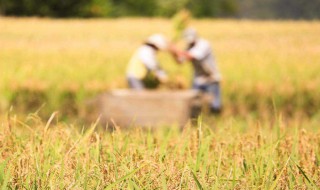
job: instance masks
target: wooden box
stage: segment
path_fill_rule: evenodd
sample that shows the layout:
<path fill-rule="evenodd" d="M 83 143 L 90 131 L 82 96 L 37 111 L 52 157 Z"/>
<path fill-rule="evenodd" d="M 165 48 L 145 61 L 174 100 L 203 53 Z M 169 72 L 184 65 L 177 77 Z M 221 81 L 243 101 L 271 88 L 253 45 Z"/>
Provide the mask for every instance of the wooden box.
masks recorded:
<path fill-rule="evenodd" d="M 171 125 L 175 124 L 181 126 L 185 125 L 191 117 L 197 115 L 196 102 L 200 100 L 199 92 L 191 90 L 175 91 L 145 90 L 141 91 L 135 90 L 114 90 L 101 95 L 89 103 L 87 107 L 86 116 L 89 120 L 93 121 L 100 116 L 100 123 L 104 125 L 108 124 L 115 125 L 122 127 L 141 126 L 151 127 L 165 125 Z"/>

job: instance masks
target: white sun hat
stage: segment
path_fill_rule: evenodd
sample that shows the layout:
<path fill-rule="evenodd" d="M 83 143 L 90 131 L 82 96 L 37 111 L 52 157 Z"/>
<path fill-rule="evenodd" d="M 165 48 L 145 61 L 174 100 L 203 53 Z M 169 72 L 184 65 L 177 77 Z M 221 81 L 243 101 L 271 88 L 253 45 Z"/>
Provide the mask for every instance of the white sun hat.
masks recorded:
<path fill-rule="evenodd" d="M 155 45 L 159 50 L 163 50 L 167 48 L 168 44 L 168 42 L 165 36 L 161 34 L 155 34 L 151 35 L 149 38 L 148 36 L 147 43 L 149 43 Z"/>
<path fill-rule="evenodd" d="M 197 32 L 194 28 L 186 28 L 188 29 L 184 30 L 183 34 L 183 38 L 188 42 L 186 43 L 190 43 L 189 44 L 194 42 L 197 38 L 198 37 Z"/>

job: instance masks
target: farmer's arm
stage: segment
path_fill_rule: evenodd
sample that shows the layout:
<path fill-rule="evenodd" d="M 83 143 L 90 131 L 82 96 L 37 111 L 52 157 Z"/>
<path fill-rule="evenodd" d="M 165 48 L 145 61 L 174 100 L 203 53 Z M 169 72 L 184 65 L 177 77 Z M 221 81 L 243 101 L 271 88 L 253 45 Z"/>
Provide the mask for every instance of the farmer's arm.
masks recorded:
<path fill-rule="evenodd" d="M 211 49 L 210 44 L 202 41 L 201 41 L 199 42 L 198 42 L 191 48 L 187 51 L 184 51 L 183 55 L 184 55 L 186 59 L 190 61 L 191 60 L 203 60 L 211 51 Z"/>
<path fill-rule="evenodd" d="M 155 54 L 149 54 L 147 55 L 142 57 L 142 60 L 145 65 L 148 69 L 149 71 L 153 72 L 158 79 L 163 83 L 167 82 L 168 78 L 167 75 L 164 70 L 162 70 L 157 61 L 156 58 Z"/>
<path fill-rule="evenodd" d="M 194 56 L 187 51 L 180 51 L 179 53 L 178 51 L 178 56 L 180 61 L 182 62 L 187 61 L 192 61 L 194 58 Z"/>
<path fill-rule="evenodd" d="M 192 60 L 193 59 L 192 55 L 191 55 L 186 51 L 179 50 L 177 47 L 172 44 L 169 47 L 169 51 L 177 63 L 181 64 L 182 63 L 186 61 Z"/>
<path fill-rule="evenodd" d="M 200 43 L 196 43 L 193 47 L 186 51 L 178 50 L 175 46 L 171 46 L 169 50 L 171 51 L 174 56 L 177 62 L 180 63 L 185 62 L 183 61 L 201 60 L 210 53 L 211 49 L 210 45 L 208 43 L 202 42 L 198 42 Z"/>

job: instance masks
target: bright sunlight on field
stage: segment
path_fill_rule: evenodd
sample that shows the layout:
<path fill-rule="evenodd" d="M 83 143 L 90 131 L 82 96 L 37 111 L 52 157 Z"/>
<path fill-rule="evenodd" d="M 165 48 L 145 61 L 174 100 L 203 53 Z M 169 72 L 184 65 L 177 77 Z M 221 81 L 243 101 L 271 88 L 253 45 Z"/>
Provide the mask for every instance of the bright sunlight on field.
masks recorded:
<path fill-rule="evenodd" d="M 151 130 L 145 128 L 123 129 L 119 127 L 102 131 L 101 127 L 79 122 L 84 102 L 99 93 L 116 88 L 126 88 L 125 69 L 132 53 L 149 34 L 161 32 L 171 37 L 174 33 L 169 19 L 149 19 L 139 18 L 68 20 L 29 18 L 0 18 L 0 119 L 1 123 L 0 138 L 0 183 L 3 189 L 153 189 L 315 189 L 320 186 L 320 134 L 318 129 L 320 122 L 320 21 L 260 21 L 238 20 L 192 20 L 191 25 L 198 29 L 199 33 L 211 41 L 223 78 L 222 87 L 223 93 L 224 111 L 221 116 L 211 116 L 205 115 L 181 129 L 176 126 L 166 126 Z M 168 72 L 170 79 L 169 87 L 174 88 L 178 80 L 181 88 L 189 88 L 192 75 L 191 65 L 178 66 L 168 54 L 161 52 L 160 61 Z M 58 111 L 58 115 L 51 115 L 54 111 Z M 179 47 L 183 48 L 183 43 L 179 42 Z"/>
<path fill-rule="evenodd" d="M 25 99 L 21 92 L 26 96 L 34 91 L 46 100 L 47 115 L 60 107 L 56 103 L 65 98 L 65 92 L 75 93 L 77 106 L 90 95 L 111 88 L 126 87 L 125 74 L 126 65 L 132 53 L 147 36 L 158 31 L 172 36 L 173 31 L 170 21 L 162 19 L 66 20 L 1 18 L 0 22 L 1 26 L 0 35 L 0 69 L 1 73 L 0 80 L 0 105 L 2 111 L 6 110 L 12 103 L 17 111 L 23 107 L 19 101 Z M 269 104 L 275 104 L 277 108 L 289 115 L 295 110 L 313 116 L 320 105 L 319 95 L 320 77 L 320 45 L 320 22 L 290 21 L 270 21 L 196 20 L 190 24 L 197 28 L 200 34 L 211 41 L 223 76 L 223 86 L 224 100 L 227 113 L 245 114 L 251 111 L 270 109 Z M 190 65 L 179 67 L 168 54 L 163 54 L 160 59 L 165 69 L 169 72 L 172 83 L 178 78 L 185 86 L 189 86 L 191 75 Z M 308 97 L 302 100 L 298 97 L 304 96 Z M 37 107 L 30 111 L 36 111 Z"/>

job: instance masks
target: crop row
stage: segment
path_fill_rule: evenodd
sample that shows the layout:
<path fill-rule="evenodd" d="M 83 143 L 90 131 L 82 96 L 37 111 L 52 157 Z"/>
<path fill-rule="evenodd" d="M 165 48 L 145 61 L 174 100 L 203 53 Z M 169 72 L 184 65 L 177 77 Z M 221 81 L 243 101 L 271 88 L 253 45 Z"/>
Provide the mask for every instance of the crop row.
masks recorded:
<path fill-rule="evenodd" d="M 317 88 L 318 84 L 310 82 L 299 85 L 289 84 L 279 86 L 253 83 L 251 84 L 222 84 L 223 93 L 224 111 L 225 115 L 244 116 L 249 113 L 253 114 L 260 117 L 266 117 L 273 116 L 275 112 L 281 113 L 285 116 L 292 117 L 298 116 L 307 117 L 313 117 L 319 115 L 320 101 L 320 90 Z M 57 88 L 47 87 L 43 85 L 35 84 L 23 85 L 12 87 L 3 91 L 4 96 L 1 97 L 1 111 L 6 112 L 11 106 L 16 113 L 29 113 L 38 111 L 40 115 L 46 118 L 50 116 L 52 112 L 59 111 L 62 117 L 66 118 L 73 117 L 78 117 L 84 109 L 87 101 L 100 93 L 107 92 L 110 87 L 97 83 L 95 84 L 81 86 L 71 85 Z"/>

